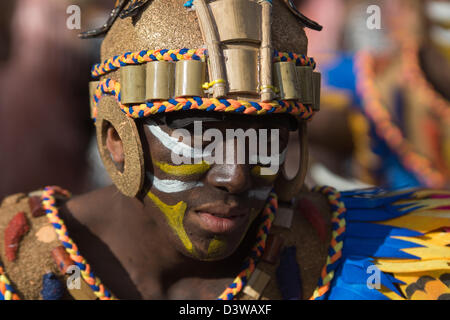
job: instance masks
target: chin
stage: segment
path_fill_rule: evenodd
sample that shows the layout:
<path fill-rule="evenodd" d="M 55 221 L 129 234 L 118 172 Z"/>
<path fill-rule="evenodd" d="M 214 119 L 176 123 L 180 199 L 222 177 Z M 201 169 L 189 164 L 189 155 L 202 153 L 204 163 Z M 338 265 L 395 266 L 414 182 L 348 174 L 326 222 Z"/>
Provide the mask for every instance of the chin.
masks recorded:
<path fill-rule="evenodd" d="M 212 252 L 208 250 L 208 246 L 196 246 L 196 249 L 193 255 L 189 255 L 198 261 L 213 262 L 223 260 L 228 258 L 234 253 L 235 253 L 239 246 L 239 243 L 224 242 L 223 248 L 218 248 Z"/>

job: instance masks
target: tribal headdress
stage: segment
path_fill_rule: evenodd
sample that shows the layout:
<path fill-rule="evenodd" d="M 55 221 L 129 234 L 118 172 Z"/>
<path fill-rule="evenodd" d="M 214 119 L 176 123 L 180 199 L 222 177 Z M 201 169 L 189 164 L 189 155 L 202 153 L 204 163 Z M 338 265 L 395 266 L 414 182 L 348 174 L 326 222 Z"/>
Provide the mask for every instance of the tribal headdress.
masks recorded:
<path fill-rule="evenodd" d="M 177 111 L 197 110 L 252 115 L 264 115 L 285 113 L 293 115 L 299 121 L 304 160 L 306 155 L 305 121 L 310 119 L 319 109 L 321 74 L 314 71 L 316 65 L 315 60 L 306 56 L 306 38 L 303 27 L 321 30 L 321 26 L 301 14 L 291 0 L 194 0 L 190 1 L 176 0 L 118 0 L 108 20 L 101 28 L 80 34 L 84 38 L 106 35 L 101 50 L 102 62 L 92 67 L 92 77 L 96 80 L 90 83 L 92 117 L 96 120 L 97 134 L 101 156 L 112 179 L 121 191 L 128 196 L 135 196 L 142 186 L 144 174 L 142 148 L 133 118 L 141 118 L 156 114 Z M 126 164 L 123 173 L 117 170 L 108 153 L 105 143 L 106 121 L 114 127 L 124 142 Z M 283 191 L 287 198 L 298 190 L 303 182 L 305 171 L 301 170 L 292 181 L 281 180 L 277 185 L 293 187 Z"/>

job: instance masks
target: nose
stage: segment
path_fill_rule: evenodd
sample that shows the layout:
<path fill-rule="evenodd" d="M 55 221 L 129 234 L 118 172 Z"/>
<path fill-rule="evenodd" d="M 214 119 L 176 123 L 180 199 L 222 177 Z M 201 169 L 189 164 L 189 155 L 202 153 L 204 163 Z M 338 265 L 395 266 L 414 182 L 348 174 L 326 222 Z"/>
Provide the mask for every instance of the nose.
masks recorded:
<path fill-rule="evenodd" d="M 232 164 L 225 164 L 221 165 L 216 165 L 211 168 L 206 177 L 207 183 L 215 187 L 233 194 L 241 193 L 246 191 L 250 188 L 251 184 L 250 170 L 248 165 Z"/>

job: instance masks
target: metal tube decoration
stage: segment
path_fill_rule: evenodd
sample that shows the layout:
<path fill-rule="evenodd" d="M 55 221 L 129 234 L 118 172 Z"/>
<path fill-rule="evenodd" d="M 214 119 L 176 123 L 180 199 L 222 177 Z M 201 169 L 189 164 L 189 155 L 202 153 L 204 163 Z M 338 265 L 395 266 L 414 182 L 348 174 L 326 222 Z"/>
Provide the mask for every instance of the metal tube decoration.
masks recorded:
<path fill-rule="evenodd" d="M 272 43 L 271 31 L 272 17 L 272 6 L 271 2 L 267 0 L 263 0 L 261 3 L 262 9 L 262 26 L 261 31 L 262 35 L 262 39 L 260 51 L 260 83 L 261 101 L 264 102 L 272 101 L 274 97 L 274 93 L 272 79 L 273 68 L 272 57 L 273 50 Z"/>
<path fill-rule="evenodd" d="M 194 0 L 194 4 L 199 21 L 199 24 L 202 31 L 203 37 L 207 47 L 209 56 L 210 82 L 212 83 L 213 95 L 214 98 L 221 98 L 227 95 L 225 68 L 223 61 L 223 56 L 220 45 L 221 45 L 216 32 L 209 9 L 205 0 Z"/>

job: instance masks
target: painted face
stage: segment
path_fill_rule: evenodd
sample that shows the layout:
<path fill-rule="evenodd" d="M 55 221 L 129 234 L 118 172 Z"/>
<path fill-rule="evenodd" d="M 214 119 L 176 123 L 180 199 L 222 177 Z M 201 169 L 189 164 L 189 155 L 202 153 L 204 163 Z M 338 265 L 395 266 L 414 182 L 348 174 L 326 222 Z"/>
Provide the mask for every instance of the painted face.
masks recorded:
<path fill-rule="evenodd" d="M 147 195 L 143 203 L 149 207 L 159 228 L 167 231 L 168 239 L 184 254 L 202 260 L 217 260 L 225 258 L 236 250 L 251 225 L 262 211 L 279 171 L 276 162 L 282 165 L 292 120 L 288 115 L 266 117 L 236 116 L 217 114 L 197 117 L 181 112 L 167 115 L 162 119 L 148 118 L 142 124 L 144 151 L 146 155 Z M 242 134 L 248 138 L 241 139 Z M 260 146 L 255 150 L 256 145 Z"/>

